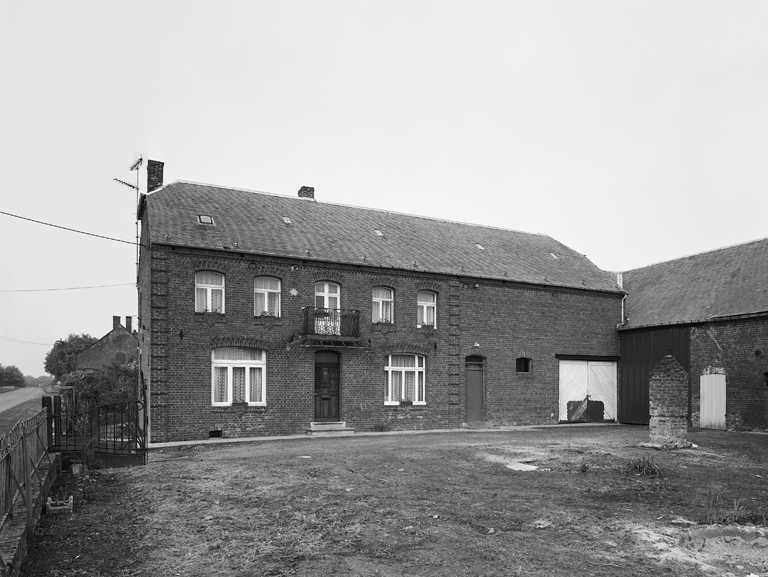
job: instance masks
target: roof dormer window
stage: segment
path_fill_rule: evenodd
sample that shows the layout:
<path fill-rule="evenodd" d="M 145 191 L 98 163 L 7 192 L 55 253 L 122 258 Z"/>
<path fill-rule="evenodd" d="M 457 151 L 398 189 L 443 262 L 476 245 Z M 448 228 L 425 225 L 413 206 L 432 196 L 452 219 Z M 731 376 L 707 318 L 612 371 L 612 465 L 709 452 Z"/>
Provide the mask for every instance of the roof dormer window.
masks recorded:
<path fill-rule="evenodd" d="M 209 225 L 214 225 L 214 222 L 212 217 L 207 215 L 199 215 L 198 217 L 199 223 Z"/>

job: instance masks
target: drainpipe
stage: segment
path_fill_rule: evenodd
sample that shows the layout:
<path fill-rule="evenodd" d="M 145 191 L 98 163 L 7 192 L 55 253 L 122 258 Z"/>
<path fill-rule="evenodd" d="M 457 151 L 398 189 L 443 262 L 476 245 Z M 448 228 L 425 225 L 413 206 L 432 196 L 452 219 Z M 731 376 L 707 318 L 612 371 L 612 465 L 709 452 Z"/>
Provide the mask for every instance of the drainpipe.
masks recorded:
<path fill-rule="evenodd" d="M 621 304 L 621 321 L 620 325 L 623 326 L 626 324 L 625 304 L 628 295 L 625 294 L 622 299 Z M 623 273 L 618 271 L 616 282 L 619 288 L 623 289 Z"/>

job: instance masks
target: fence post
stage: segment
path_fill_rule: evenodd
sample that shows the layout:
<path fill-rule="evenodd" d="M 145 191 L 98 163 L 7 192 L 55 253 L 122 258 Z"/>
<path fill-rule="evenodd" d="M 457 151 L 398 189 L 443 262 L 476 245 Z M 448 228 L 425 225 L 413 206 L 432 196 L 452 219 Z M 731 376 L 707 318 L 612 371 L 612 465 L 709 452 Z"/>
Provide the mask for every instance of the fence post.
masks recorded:
<path fill-rule="evenodd" d="M 53 426 L 54 432 L 53 431 L 54 444 L 54 449 L 59 448 L 62 444 L 62 404 L 60 395 L 53 396 Z"/>
<path fill-rule="evenodd" d="M 42 407 L 47 410 L 47 420 L 46 443 L 46 449 L 49 453 L 53 451 L 53 414 L 52 397 L 48 396 L 44 396 L 42 399 Z"/>
<path fill-rule="evenodd" d="M 33 509 L 31 483 L 32 477 L 32 471 L 30 465 L 30 458 L 28 444 L 28 438 L 25 430 L 22 428 L 21 442 L 22 446 L 23 472 L 25 489 L 26 519 L 25 539 L 30 539 L 32 535 L 33 519 Z"/>

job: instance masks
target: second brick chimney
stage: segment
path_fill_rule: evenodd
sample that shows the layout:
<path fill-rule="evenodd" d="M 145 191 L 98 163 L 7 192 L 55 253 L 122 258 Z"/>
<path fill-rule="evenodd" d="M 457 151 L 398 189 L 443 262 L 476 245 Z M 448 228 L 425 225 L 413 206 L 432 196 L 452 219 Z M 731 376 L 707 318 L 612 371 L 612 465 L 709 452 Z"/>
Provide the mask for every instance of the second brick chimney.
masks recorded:
<path fill-rule="evenodd" d="M 298 197 L 303 198 L 314 199 L 314 187 L 302 186 L 298 192 Z"/>

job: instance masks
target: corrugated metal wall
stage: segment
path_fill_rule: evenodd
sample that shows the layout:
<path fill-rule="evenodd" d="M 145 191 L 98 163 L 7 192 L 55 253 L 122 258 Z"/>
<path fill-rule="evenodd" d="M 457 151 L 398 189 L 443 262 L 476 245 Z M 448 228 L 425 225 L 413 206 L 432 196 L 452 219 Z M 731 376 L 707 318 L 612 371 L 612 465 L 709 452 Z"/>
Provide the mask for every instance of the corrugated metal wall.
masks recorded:
<path fill-rule="evenodd" d="M 619 365 L 619 421 L 623 423 L 638 424 L 649 424 L 649 381 L 652 370 L 665 355 L 672 355 L 690 375 L 690 327 L 676 327 L 674 328 L 654 328 L 620 333 L 621 358 Z M 689 419 L 690 417 L 690 395 L 689 397 Z"/>

